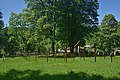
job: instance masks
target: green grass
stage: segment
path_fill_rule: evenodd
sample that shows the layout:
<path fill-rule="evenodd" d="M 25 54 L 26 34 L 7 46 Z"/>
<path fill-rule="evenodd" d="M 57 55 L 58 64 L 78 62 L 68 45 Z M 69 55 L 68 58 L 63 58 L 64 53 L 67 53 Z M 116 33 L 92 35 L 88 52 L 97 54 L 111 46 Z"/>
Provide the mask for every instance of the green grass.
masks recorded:
<path fill-rule="evenodd" d="M 4 63 L 1 58 L 0 61 L 0 80 L 120 80 L 120 56 L 115 56 L 117 57 L 113 57 L 113 62 L 110 61 L 110 57 L 106 57 L 105 59 L 102 57 L 97 57 L 97 62 L 94 62 L 94 57 L 86 57 L 85 60 L 82 58 L 78 57 L 77 56 L 73 62 L 73 60 L 72 58 L 68 58 L 68 62 L 66 63 L 63 58 L 56 58 L 56 61 L 54 61 L 54 58 L 49 58 L 48 64 L 46 61 L 46 58 L 41 58 L 41 57 L 37 59 L 37 61 L 36 62 L 34 57 L 30 57 L 28 58 L 30 59 L 26 60 L 22 57 L 11 58 L 7 59 Z"/>

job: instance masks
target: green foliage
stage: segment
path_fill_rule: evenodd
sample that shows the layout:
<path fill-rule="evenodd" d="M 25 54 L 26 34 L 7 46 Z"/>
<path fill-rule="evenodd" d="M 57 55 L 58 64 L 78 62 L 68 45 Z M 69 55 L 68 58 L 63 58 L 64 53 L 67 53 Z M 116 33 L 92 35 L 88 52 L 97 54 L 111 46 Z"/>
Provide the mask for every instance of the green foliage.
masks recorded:
<path fill-rule="evenodd" d="M 94 30 L 98 24 L 98 17 L 97 19 L 98 14 L 97 11 L 99 7 L 99 4 L 97 0 L 90 0 L 92 1 L 84 0 L 24 0 L 26 4 L 26 8 L 24 8 L 22 12 L 18 14 L 12 12 L 9 21 L 9 26 L 8 31 L 9 37 L 8 41 L 9 45 L 15 46 L 10 48 L 13 50 L 20 50 L 25 49 L 25 51 L 32 50 L 34 50 L 36 46 L 39 50 L 44 52 L 50 48 L 52 48 L 52 49 L 53 54 L 55 50 L 55 46 L 57 48 L 62 48 L 71 47 L 71 53 L 73 53 L 74 45 L 79 41 L 82 43 L 80 44 L 85 44 L 85 38 L 90 36 L 90 33 L 95 31 Z"/>
<path fill-rule="evenodd" d="M 98 7 L 98 3 L 97 0 L 93 1 L 84 1 L 86 0 L 81 1 L 77 0 L 78 1 L 70 0 L 63 1 L 57 0 L 59 1 L 55 0 L 50 1 L 48 0 L 43 0 L 37 1 L 25 0 L 25 1 L 27 5 L 28 10 L 31 10 L 32 14 L 35 15 L 34 20 L 35 20 L 37 21 L 37 26 L 36 27 L 42 32 L 40 32 L 41 34 L 46 36 L 46 38 L 50 38 L 51 42 L 53 43 L 57 41 L 57 42 L 61 40 L 65 42 L 64 43 L 68 42 L 69 43 L 68 46 L 74 46 L 77 41 L 82 40 L 80 41 L 84 43 L 84 39 L 85 35 L 88 35 L 91 28 L 92 27 L 97 25 L 98 21 L 97 16 L 98 16 L 97 11 Z M 36 24 L 36 22 L 32 21 L 35 22 L 34 24 Z M 94 10 L 93 8 L 94 6 Z"/>
<path fill-rule="evenodd" d="M 1 11 L 0 12 L 0 30 L 4 27 L 4 23 L 2 19 L 3 17 L 3 15 Z"/>
<path fill-rule="evenodd" d="M 103 42 L 103 44 L 106 44 L 106 47 L 107 51 L 105 52 L 111 52 L 112 48 L 116 48 L 114 47 L 118 45 L 117 43 L 118 41 L 117 36 L 119 36 L 115 33 L 117 33 L 117 23 L 118 23 L 114 16 L 111 14 L 107 14 L 109 15 L 105 15 L 104 19 L 102 21 L 100 29 L 102 33 L 100 34 L 103 35 L 103 39 L 101 40 L 105 40 Z"/>
<path fill-rule="evenodd" d="M 4 47 L 4 41 L 5 43 L 4 39 L 5 41 L 4 29 L 3 31 L 4 24 L 3 19 L 2 21 L 3 15 L 1 11 L 0 12 L 0 49 Z"/>
<path fill-rule="evenodd" d="M 0 53 L 3 54 L 7 53 L 3 50 L 5 49 L 1 49 L 0 51 L 2 51 Z"/>
<path fill-rule="evenodd" d="M 119 42 L 120 37 L 118 31 L 119 33 L 119 28 L 118 23 L 114 16 L 111 14 L 107 14 L 109 15 L 105 15 L 105 17 L 104 17 L 100 26 L 97 32 L 94 33 L 92 39 L 90 40 L 92 44 L 97 44 L 97 47 L 98 51 L 102 52 L 106 52 L 110 53 L 113 49 L 115 49 L 119 47 L 119 44 L 120 40 Z"/>
<path fill-rule="evenodd" d="M 18 14 L 12 12 L 9 21 L 9 27 L 7 28 L 3 28 L 1 27 L 0 35 L 5 35 L 4 36 L 0 36 L 0 48 L 4 47 L 5 51 L 7 51 L 12 54 L 13 51 L 20 51 L 24 49 L 26 51 L 30 50 L 33 51 L 37 47 L 40 52 L 43 53 L 50 49 L 54 53 L 55 50 L 59 48 L 63 49 L 67 47 L 70 47 L 71 51 L 73 54 L 74 46 L 80 40 L 81 44 L 85 45 L 85 42 L 95 46 L 95 43 L 97 47 L 97 51 L 106 52 L 111 52 L 113 48 L 114 49 L 120 48 L 119 43 L 120 45 L 120 24 L 115 18 L 112 14 L 105 15 L 104 19 L 103 19 L 101 24 L 98 28 L 98 20 L 97 15 L 98 17 L 97 9 L 98 11 L 99 5 L 98 0 L 24 0 L 26 4 L 26 8 L 24 8 L 22 12 Z M 2 18 L 2 12 L 0 12 L 0 21 Z"/>

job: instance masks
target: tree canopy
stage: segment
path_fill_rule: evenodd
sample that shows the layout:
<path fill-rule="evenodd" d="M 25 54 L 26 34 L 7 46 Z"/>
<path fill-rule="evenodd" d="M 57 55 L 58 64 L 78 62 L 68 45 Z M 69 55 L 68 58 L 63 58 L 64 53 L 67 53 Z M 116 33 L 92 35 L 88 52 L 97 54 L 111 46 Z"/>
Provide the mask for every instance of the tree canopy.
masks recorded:
<path fill-rule="evenodd" d="M 87 43 L 87 42 L 93 45 L 97 44 L 96 45 L 98 51 L 106 52 L 110 52 L 114 48 L 119 48 L 120 40 L 120 22 L 118 22 L 112 14 L 107 14 L 103 19 L 101 25 L 98 26 L 98 15 L 99 17 L 97 10 L 99 9 L 99 5 L 98 0 L 24 0 L 26 5 L 26 6 L 21 13 L 16 13 L 12 12 L 10 17 L 9 20 L 9 26 L 5 27 L 4 28 L 4 24 L 2 20 L 3 15 L 1 11 L 0 14 L 0 35 L 1 47 L 4 43 L 4 48 L 6 52 L 13 54 L 12 52 L 20 51 L 24 51 L 28 52 L 29 50 L 33 51 L 36 47 L 40 53 L 45 53 L 45 51 L 50 50 L 53 54 L 59 48 L 64 49 L 68 47 L 70 47 L 70 52 L 73 53 L 75 45 L 79 40 L 82 45 L 88 44 Z"/>
<path fill-rule="evenodd" d="M 114 49 L 119 48 L 120 39 L 119 32 L 119 26 L 120 28 L 119 23 L 116 19 L 115 16 L 111 14 L 106 14 L 108 15 L 105 15 L 100 26 L 98 27 L 98 31 L 94 34 L 93 35 L 92 40 L 91 38 L 91 43 L 96 43 L 97 45 L 97 47 L 98 51 L 102 52 L 106 52 L 109 53 Z"/>

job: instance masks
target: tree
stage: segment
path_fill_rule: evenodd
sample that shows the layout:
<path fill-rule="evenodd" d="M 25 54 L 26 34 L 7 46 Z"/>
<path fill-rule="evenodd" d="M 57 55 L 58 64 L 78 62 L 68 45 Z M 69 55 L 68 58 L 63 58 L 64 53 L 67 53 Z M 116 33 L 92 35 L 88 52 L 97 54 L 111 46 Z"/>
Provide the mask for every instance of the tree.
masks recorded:
<path fill-rule="evenodd" d="M 11 13 L 10 22 L 9 20 L 10 26 L 8 32 L 10 36 L 9 40 L 10 44 L 13 42 L 10 42 L 14 40 L 13 46 L 14 44 L 14 49 L 12 50 L 17 49 L 14 51 L 18 50 L 16 51 L 24 51 L 28 52 L 28 50 L 29 50 L 33 51 L 35 47 L 36 46 L 34 42 L 36 42 L 35 37 L 36 39 L 35 35 L 35 31 L 34 33 L 35 28 L 34 27 L 32 28 L 31 26 L 31 29 L 28 25 L 30 21 L 29 22 L 27 22 L 28 18 L 30 20 L 30 17 L 27 16 L 30 14 L 24 13 L 15 14 L 17 13 Z M 16 49 L 15 47 L 16 45 Z"/>
<path fill-rule="evenodd" d="M 2 55 L 3 53 L 3 62 L 4 60 L 5 54 L 7 54 L 8 44 L 7 42 L 8 38 L 7 29 L 8 31 L 7 26 L 5 27 L 4 28 L 4 23 L 2 19 L 3 17 L 3 15 L 1 11 L 0 12 L 0 50 Z"/>
<path fill-rule="evenodd" d="M 1 57 L 3 57 L 3 61 L 4 63 L 5 56 L 6 52 L 5 54 L 4 48 L 3 50 L 2 48 L 0 53 L 4 56 Z"/>
<path fill-rule="evenodd" d="M 74 1 L 76 0 L 65 0 L 63 1 L 59 1 L 59 12 L 60 10 L 59 16 L 60 14 L 59 26 L 60 26 L 58 30 L 59 30 L 59 36 L 61 36 L 61 40 L 64 40 L 64 42 L 68 42 L 68 46 L 70 46 L 71 52 L 72 54 L 73 52 L 74 46 L 80 39 L 81 44 L 85 44 L 85 40 L 84 38 L 89 36 L 86 35 L 89 35 L 89 32 L 92 32 L 95 26 L 95 29 L 98 23 L 97 15 L 98 17 L 97 10 L 99 5 L 98 4 L 97 0 L 90 1 L 84 0 L 79 1 L 81 0 Z"/>
<path fill-rule="evenodd" d="M 10 18 L 9 19 L 9 23 L 8 32 L 7 32 L 9 36 L 8 42 L 8 46 L 9 46 L 8 50 L 11 55 L 15 55 L 16 51 L 20 50 L 19 49 L 19 39 L 20 41 L 19 36 L 19 26 L 20 26 L 18 22 L 19 22 L 19 16 L 15 13 L 12 12 Z"/>
<path fill-rule="evenodd" d="M 83 1 L 77 0 L 78 1 L 71 0 L 67 0 L 63 1 L 59 0 L 49 0 L 43 1 L 45 0 L 35 1 L 25 0 L 28 5 L 28 8 L 33 9 L 31 10 L 39 11 L 39 13 L 46 13 L 38 17 L 41 18 L 41 17 L 45 19 L 45 24 L 44 24 L 47 28 L 48 32 L 53 35 L 48 35 L 52 38 L 51 40 L 53 41 L 52 44 L 54 44 L 54 41 L 54 40 L 56 36 L 57 41 L 59 41 L 61 40 L 69 46 L 71 47 L 71 53 L 73 53 L 73 49 L 76 42 L 80 40 L 83 44 L 85 43 L 84 39 L 85 35 L 89 34 L 89 32 L 87 31 L 91 30 L 91 27 L 96 27 L 96 26 L 98 23 L 97 15 L 98 16 L 97 12 L 98 6 L 98 1 L 96 0 L 91 1 L 81 0 Z M 38 13 L 37 11 L 36 13 Z"/>
<path fill-rule="evenodd" d="M 35 49 L 35 46 L 40 46 L 40 47 L 44 46 L 44 49 L 52 48 L 52 52 L 54 53 L 55 49 L 55 45 L 57 46 L 56 42 L 65 44 L 64 48 L 66 47 L 70 47 L 71 51 L 71 53 L 73 53 L 74 45 L 80 40 L 82 44 L 85 44 L 85 38 L 87 34 L 88 36 L 90 32 L 94 31 L 93 29 L 97 27 L 98 22 L 97 15 L 98 17 L 97 10 L 99 6 L 99 5 L 97 0 L 24 0 L 27 6 L 24 10 L 23 8 L 23 12 L 18 14 L 14 13 L 11 14 L 10 21 L 10 26 L 11 26 L 8 31 L 10 32 L 10 41 L 15 40 L 16 44 L 20 47 L 17 48 L 25 47 L 27 49 L 30 45 L 34 47 Z M 13 33 L 17 32 L 16 33 L 16 34 Z M 51 47 L 50 45 L 51 43 Z M 61 45 L 62 47 L 62 44 Z"/>
<path fill-rule="evenodd" d="M 103 38 L 104 42 L 102 43 L 106 45 L 105 49 L 106 47 L 106 52 L 110 53 L 112 51 L 112 47 L 113 49 L 115 44 L 116 46 L 116 41 L 115 37 L 117 37 L 116 33 L 117 31 L 117 21 L 113 15 L 111 14 L 107 14 L 109 15 L 105 15 L 102 21 L 100 31 L 101 29 L 102 34 L 100 35 L 103 35 L 104 40 Z"/>
<path fill-rule="evenodd" d="M 2 19 L 3 17 L 3 15 L 1 11 L 0 12 L 0 30 L 4 27 L 4 23 Z"/>
<path fill-rule="evenodd" d="M 119 46 L 120 42 L 120 22 L 118 22 L 117 31 L 115 39 L 116 39 L 116 48 L 120 48 L 120 44 Z"/>
<path fill-rule="evenodd" d="M 1 11 L 0 12 L 0 48 L 1 50 L 4 46 L 5 48 L 4 44 L 5 40 L 4 42 L 4 32 L 3 34 L 4 29 L 3 31 L 4 24 L 3 19 L 2 21 L 3 15 Z"/>
<path fill-rule="evenodd" d="M 107 14 L 109 15 L 105 15 L 100 26 L 97 31 L 97 32 L 94 33 L 93 36 L 90 41 L 91 41 L 92 44 L 95 44 L 96 42 L 97 50 L 98 51 L 105 53 L 110 53 L 115 47 L 116 49 L 119 42 L 119 35 L 117 33 L 118 29 L 119 31 L 118 24 L 118 23 L 114 16 L 111 14 Z"/>

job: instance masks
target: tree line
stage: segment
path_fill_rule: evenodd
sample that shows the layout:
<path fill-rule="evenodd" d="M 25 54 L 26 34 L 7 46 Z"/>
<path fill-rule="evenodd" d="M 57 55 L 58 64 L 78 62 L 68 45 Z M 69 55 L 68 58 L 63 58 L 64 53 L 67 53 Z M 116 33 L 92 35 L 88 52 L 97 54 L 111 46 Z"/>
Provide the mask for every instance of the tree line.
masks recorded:
<path fill-rule="evenodd" d="M 100 27 L 99 25 L 97 30 L 93 35 L 92 33 L 92 37 L 88 41 L 89 44 L 93 43 L 92 44 L 96 45 L 97 52 L 98 51 L 106 54 L 110 54 L 110 53 L 115 51 L 116 50 L 120 49 L 120 22 L 116 20 L 115 16 L 111 14 L 106 14 L 108 15 L 105 15 L 102 21 Z"/>
<path fill-rule="evenodd" d="M 57 49 L 59 48 L 64 49 L 68 47 L 70 47 L 70 52 L 74 54 L 74 45 L 79 41 L 80 41 L 82 45 L 89 44 L 95 45 L 96 43 L 97 49 L 98 51 L 109 52 L 114 48 L 119 48 L 120 40 L 119 42 L 120 35 L 119 37 L 120 32 L 119 23 L 112 14 L 109 14 L 105 16 L 100 26 L 98 26 L 98 15 L 99 17 L 97 10 L 99 9 L 99 5 L 98 0 L 24 0 L 26 4 L 26 6 L 21 13 L 17 14 L 17 13 L 12 12 L 10 17 L 9 20 L 9 26 L 5 26 L 2 20 L 2 12 L 0 12 L 0 49 L 6 51 L 4 52 L 9 53 L 12 55 L 16 54 L 16 52 L 20 51 L 20 52 L 24 51 L 29 52 L 29 51 L 33 52 L 36 48 L 40 53 L 44 53 L 48 50 L 52 50 L 50 51 L 54 54 Z"/>

